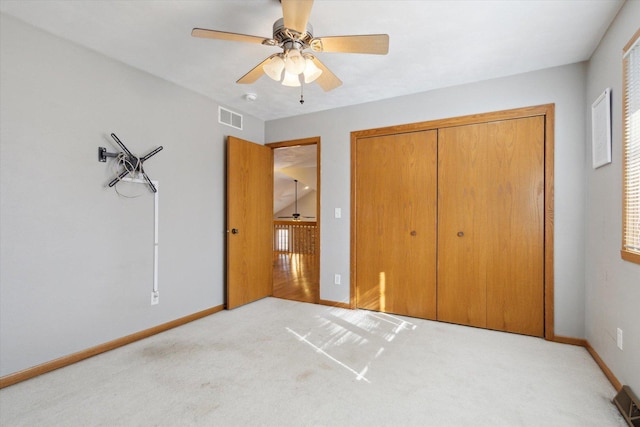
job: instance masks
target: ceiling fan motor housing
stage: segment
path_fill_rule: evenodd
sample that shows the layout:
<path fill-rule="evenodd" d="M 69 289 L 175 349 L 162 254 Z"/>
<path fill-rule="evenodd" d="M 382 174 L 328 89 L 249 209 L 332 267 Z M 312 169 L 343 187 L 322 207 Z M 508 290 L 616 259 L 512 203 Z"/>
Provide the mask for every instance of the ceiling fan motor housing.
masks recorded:
<path fill-rule="evenodd" d="M 313 36 L 313 29 L 310 23 L 307 24 L 305 32 L 302 34 L 294 30 L 284 27 L 284 18 L 280 18 L 273 24 L 273 38 L 279 46 L 281 46 L 285 49 L 297 49 L 302 50 L 310 47 Z"/>

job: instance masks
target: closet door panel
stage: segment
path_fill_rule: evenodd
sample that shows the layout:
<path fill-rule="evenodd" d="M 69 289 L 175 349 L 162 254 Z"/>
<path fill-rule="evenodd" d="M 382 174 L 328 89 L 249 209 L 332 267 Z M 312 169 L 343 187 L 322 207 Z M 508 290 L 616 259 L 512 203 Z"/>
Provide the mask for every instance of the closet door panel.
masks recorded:
<path fill-rule="evenodd" d="M 448 128 L 439 130 L 438 247 L 438 319 L 463 324 L 539 336 L 543 336 L 544 304 L 543 288 L 544 284 L 544 120 L 541 116 Z"/>
<path fill-rule="evenodd" d="M 486 141 L 486 129 L 484 125 L 471 125 L 459 127 L 440 129 L 438 136 L 438 301 L 437 313 L 438 320 L 455 323 L 480 327 L 486 327 L 486 272 L 488 253 L 481 248 L 491 236 L 488 225 L 488 213 L 486 208 L 487 190 L 487 178 L 492 166 L 487 162 Z"/>
<path fill-rule="evenodd" d="M 544 134 L 544 120 L 541 116 L 487 124 L 491 143 L 489 157 L 494 165 L 488 177 L 490 184 L 488 199 L 492 201 L 488 207 L 490 234 L 494 237 L 488 241 L 487 252 L 492 257 L 487 266 L 487 328 L 538 336 L 544 335 Z"/>
<path fill-rule="evenodd" d="M 356 300 L 359 308 L 431 319 L 436 318 L 436 187 L 437 183 L 436 162 L 437 148 L 436 131 L 419 132 L 359 139 L 356 148 L 355 219 L 356 257 Z"/>

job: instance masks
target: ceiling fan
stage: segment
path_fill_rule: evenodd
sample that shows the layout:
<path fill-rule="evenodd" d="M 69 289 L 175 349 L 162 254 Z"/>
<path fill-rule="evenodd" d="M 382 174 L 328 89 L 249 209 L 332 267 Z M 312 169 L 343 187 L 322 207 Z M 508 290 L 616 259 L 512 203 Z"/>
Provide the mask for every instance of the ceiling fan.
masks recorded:
<path fill-rule="evenodd" d="M 294 214 L 293 212 L 291 216 L 280 216 L 277 218 L 293 218 L 294 222 L 300 220 L 301 216 L 301 215 L 298 211 L 297 205 L 298 199 L 298 180 L 294 178 L 295 186 L 295 205 Z M 316 217 L 310 216 L 302 216 L 302 218 L 309 219 L 315 218 Z"/>
<path fill-rule="evenodd" d="M 281 47 L 284 52 L 271 55 L 239 79 L 236 83 L 243 84 L 253 83 L 264 74 L 286 86 L 301 86 L 301 79 L 306 83 L 317 82 L 323 90 L 329 91 L 341 85 L 342 81 L 334 74 L 312 53 L 304 51 L 308 49 L 317 52 L 360 53 L 384 55 L 388 53 L 389 38 L 387 34 L 352 35 L 346 36 L 314 37 L 312 27 L 308 21 L 314 0 L 281 0 L 283 18 L 278 19 L 273 26 L 273 37 L 269 38 L 198 28 L 192 30 L 192 36 L 196 37 L 245 42 Z"/>

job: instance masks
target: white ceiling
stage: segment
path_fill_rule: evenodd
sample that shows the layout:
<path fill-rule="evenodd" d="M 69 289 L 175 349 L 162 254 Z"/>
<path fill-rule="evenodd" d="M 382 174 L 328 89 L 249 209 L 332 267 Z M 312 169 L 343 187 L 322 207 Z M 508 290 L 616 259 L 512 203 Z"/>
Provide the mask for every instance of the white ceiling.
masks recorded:
<path fill-rule="evenodd" d="M 279 0 L 91 0 L 0 0 L 0 10 L 42 29 L 211 98 L 229 107 L 265 120 L 281 118 L 546 68 L 588 60 L 624 0 L 527 0 L 415 1 L 315 0 L 310 19 L 316 36 L 386 33 L 390 36 L 389 54 L 385 56 L 355 54 L 321 53 L 317 57 L 344 82 L 343 86 L 326 93 L 314 84 L 305 87 L 305 104 L 299 105 L 300 89 L 284 87 L 264 76 L 253 85 L 239 85 L 234 82 L 279 48 L 254 44 L 194 38 L 189 35 L 193 26 L 271 38 L 273 22 L 282 16 Z M 257 100 L 249 102 L 243 98 L 246 93 L 257 93 Z"/>
<path fill-rule="evenodd" d="M 296 199 L 296 188 L 294 180 L 298 180 L 297 193 L 297 200 L 301 199 L 312 191 L 317 191 L 317 147 L 314 143 L 313 145 L 305 145 L 277 148 L 273 150 L 274 160 L 274 214 L 288 206 L 295 203 Z"/>

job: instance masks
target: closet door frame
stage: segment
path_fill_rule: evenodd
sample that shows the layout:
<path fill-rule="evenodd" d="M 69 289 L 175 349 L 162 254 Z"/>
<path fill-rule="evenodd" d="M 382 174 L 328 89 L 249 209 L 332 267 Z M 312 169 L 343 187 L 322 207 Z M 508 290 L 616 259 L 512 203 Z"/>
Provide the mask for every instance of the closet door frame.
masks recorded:
<path fill-rule="evenodd" d="M 351 233 L 350 246 L 351 250 L 350 261 L 350 308 L 357 308 L 356 293 L 357 288 L 356 277 L 357 267 L 356 258 L 356 209 L 356 169 L 357 165 L 356 150 L 358 140 L 374 136 L 381 136 L 428 130 L 435 130 L 450 127 L 537 116 L 543 116 L 545 124 L 544 159 L 544 283 L 544 339 L 555 341 L 567 341 L 560 337 L 556 337 L 554 331 L 554 244 L 554 165 L 555 103 L 535 106 L 429 121 L 372 129 L 351 132 Z"/>

